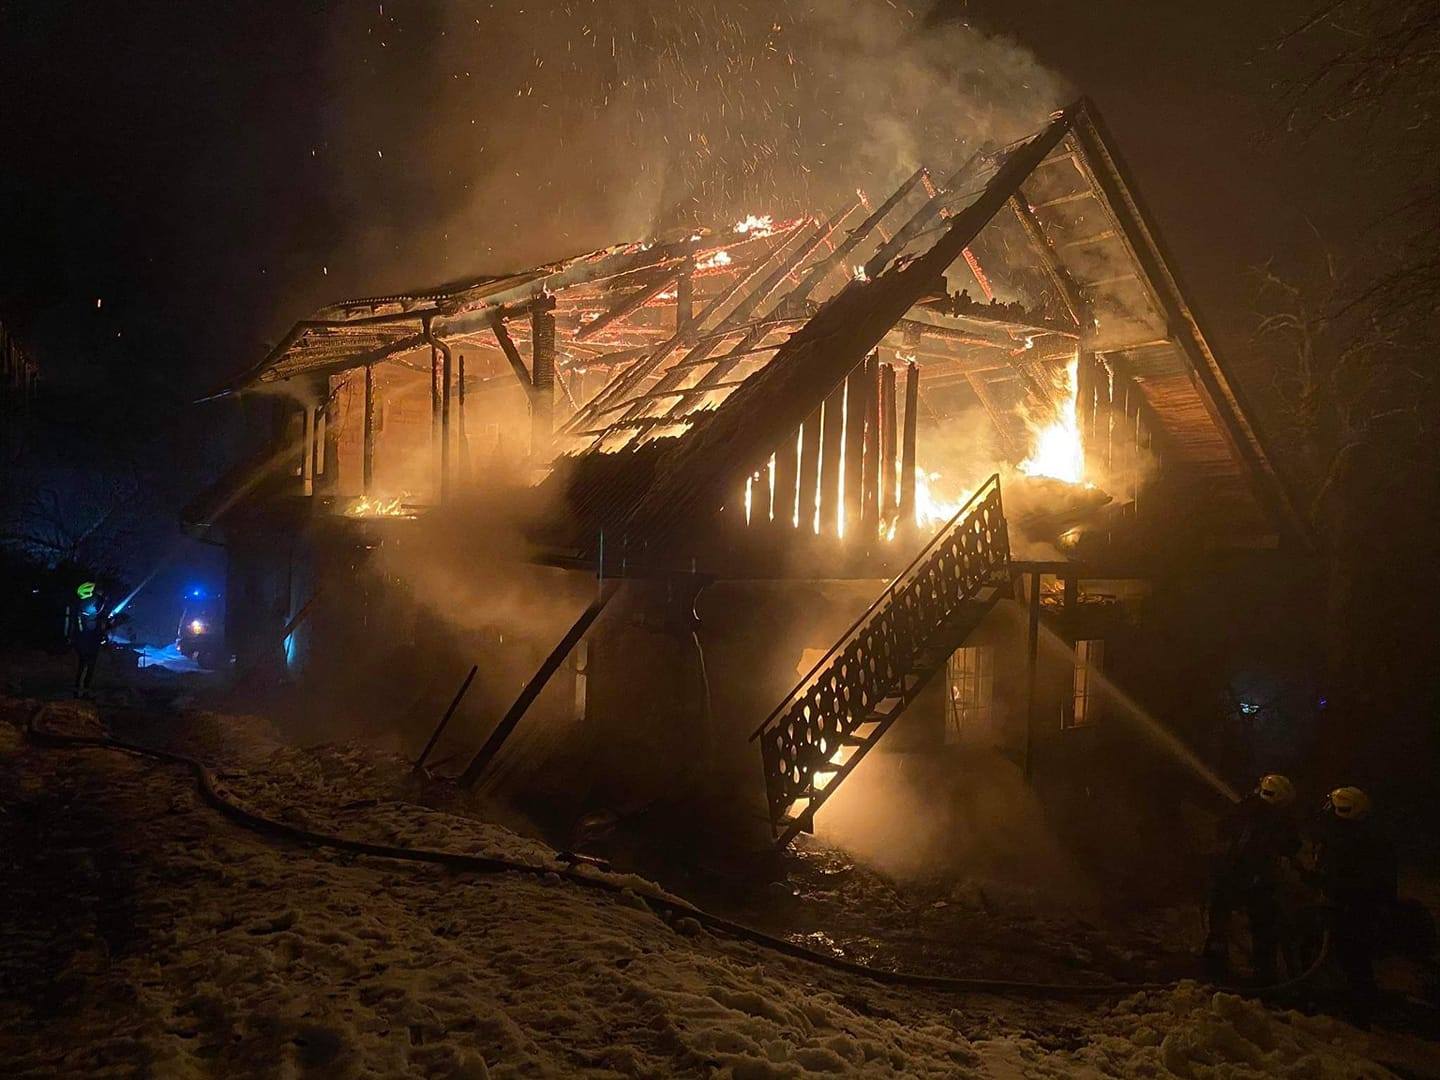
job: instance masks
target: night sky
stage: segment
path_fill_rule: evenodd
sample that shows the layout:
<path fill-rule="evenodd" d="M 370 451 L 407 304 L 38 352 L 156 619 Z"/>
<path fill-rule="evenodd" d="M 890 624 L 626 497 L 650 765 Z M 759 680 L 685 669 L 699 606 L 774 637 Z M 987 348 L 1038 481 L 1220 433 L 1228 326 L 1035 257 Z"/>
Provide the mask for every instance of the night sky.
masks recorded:
<path fill-rule="evenodd" d="M 824 202 L 828 172 L 880 182 L 870 156 L 892 152 L 858 125 L 927 91 L 899 74 L 890 42 L 858 13 L 867 5 L 722 3 L 663 5 L 596 3 L 230 3 L 74 5 L 13 1 L 2 5 L 7 62 L 0 71 L 6 165 L 0 180 L 0 309 L 28 338 L 53 379 L 92 385 L 140 365 L 184 399 L 256 359 L 288 323 L 327 301 L 524 265 L 625 238 L 661 217 L 723 213 L 775 189 L 794 202 Z M 1309 1 L 1152 5 L 1009 0 L 938 8 L 923 63 L 945 70 L 956 52 L 974 56 L 973 38 L 936 36 L 964 21 L 1023 43 L 1057 76 L 1053 87 L 994 69 L 1007 45 L 956 64 L 971 99 L 1004 98 L 1031 114 L 1047 95 L 1090 94 L 1102 109 L 1220 341 L 1244 343 L 1252 266 L 1314 247 L 1316 231 L 1331 245 L 1352 245 L 1378 181 L 1359 146 L 1283 138 L 1274 84 L 1297 71 L 1298 58 L 1271 46 L 1310 9 Z M 818 7 L 839 48 L 807 53 L 789 13 Z M 722 160 L 682 152 L 661 169 L 655 149 L 707 130 Z M 764 82 L 777 77 L 804 85 L 772 113 Z M 940 102 L 942 116 L 972 126 L 992 120 Z M 625 203 L 639 190 L 645 213 Z M 778 117 L 786 105 L 812 115 Z"/>

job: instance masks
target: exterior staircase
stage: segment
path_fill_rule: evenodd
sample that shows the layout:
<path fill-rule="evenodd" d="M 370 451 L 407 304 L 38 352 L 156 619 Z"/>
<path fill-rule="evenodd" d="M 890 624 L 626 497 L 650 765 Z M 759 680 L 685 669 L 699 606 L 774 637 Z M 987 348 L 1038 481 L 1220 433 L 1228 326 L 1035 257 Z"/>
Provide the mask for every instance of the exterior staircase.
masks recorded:
<path fill-rule="evenodd" d="M 894 580 L 751 736 L 761 744 L 770 818 L 777 846 L 785 846 L 797 833 L 813 831 L 814 815 L 970 634 L 1009 587 L 1009 545 L 998 474 L 991 477 Z"/>

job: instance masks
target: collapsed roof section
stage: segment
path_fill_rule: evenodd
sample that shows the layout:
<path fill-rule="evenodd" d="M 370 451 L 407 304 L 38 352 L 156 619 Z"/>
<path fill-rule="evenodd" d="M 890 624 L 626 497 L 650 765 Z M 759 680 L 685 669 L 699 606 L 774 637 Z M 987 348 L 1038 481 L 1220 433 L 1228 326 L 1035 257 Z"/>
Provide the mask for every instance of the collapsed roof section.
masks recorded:
<path fill-rule="evenodd" d="M 1083 101 L 1061 112 L 1034 138 L 969 160 L 938 184 L 922 167 L 877 205 L 862 195 L 828 214 L 781 222 L 755 217 L 733 227 L 614 247 L 518 274 L 453 283 L 423 292 L 338 303 L 297 325 L 265 360 L 221 392 L 400 359 L 436 340 L 500 351 L 523 378 L 524 369 L 504 321 L 538 306 L 554 310 L 558 384 L 571 412 L 557 434 L 558 466 L 545 483 L 566 513 L 569 542 L 586 547 L 601 530 L 655 542 L 708 519 L 740 478 L 762 463 L 871 349 L 885 345 L 924 364 L 926 387 L 955 383 L 973 395 L 1005 438 L 1024 396 L 1046 397 L 1050 369 L 1086 349 L 1144 399 L 1168 477 L 1187 488 L 1199 505 L 1249 533 L 1305 531 L 1237 391 L 1210 347 L 1094 109 Z M 607 381 L 594 396 L 571 391 L 584 373 L 598 371 Z M 512 323 L 523 346 L 527 319 Z"/>

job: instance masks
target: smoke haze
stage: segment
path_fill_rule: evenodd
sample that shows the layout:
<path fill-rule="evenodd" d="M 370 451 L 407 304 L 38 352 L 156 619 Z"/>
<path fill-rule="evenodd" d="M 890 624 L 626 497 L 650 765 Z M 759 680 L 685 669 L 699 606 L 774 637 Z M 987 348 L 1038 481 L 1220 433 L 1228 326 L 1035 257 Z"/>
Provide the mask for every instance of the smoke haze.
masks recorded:
<path fill-rule="evenodd" d="M 352 9 L 337 21 L 327 52 L 327 142 L 316 154 L 331 159 L 338 219 L 347 222 L 337 263 L 367 266 L 369 291 L 474 272 L 511 269 L 692 223 L 730 221 L 749 213 L 828 209 L 861 185 L 876 198 L 923 161 L 942 174 L 979 143 L 1012 141 L 1039 126 L 1065 95 L 1059 81 L 1015 43 L 983 35 L 962 22 L 914 13 L 877 0 L 822 0 L 605 3 L 598 0 L 544 0 L 538 3 L 394 3 Z"/>

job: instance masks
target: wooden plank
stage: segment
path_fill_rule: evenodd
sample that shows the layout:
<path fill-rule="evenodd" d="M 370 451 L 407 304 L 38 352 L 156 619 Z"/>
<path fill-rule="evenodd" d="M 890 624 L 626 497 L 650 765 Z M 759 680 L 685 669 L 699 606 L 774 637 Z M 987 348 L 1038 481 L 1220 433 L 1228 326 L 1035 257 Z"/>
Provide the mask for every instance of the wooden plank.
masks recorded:
<path fill-rule="evenodd" d="M 1009 204 L 1030 244 L 1050 278 L 1071 316 L 1083 332 L 1093 328 L 1093 316 L 1084 292 L 1075 281 L 1059 256 L 1034 213 L 1031 205 L 1021 189 L 1009 199 Z"/>
<path fill-rule="evenodd" d="M 868 356 L 864 366 L 865 410 L 864 453 L 861 524 L 865 544 L 873 543 L 879 532 L 880 447 L 879 356 L 876 350 Z"/>
<path fill-rule="evenodd" d="M 841 531 L 846 539 L 852 539 L 859 534 L 863 506 L 864 472 L 864 437 L 868 398 L 865 388 L 867 361 L 863 360 L 848 374 L 846 382 L 845 423 L 843 446 L 843 498 L 844 516 Z"/>
<path fill-rule="evenodd" d="M 302 406 L 303 418 L 302 452 L 301 459 L 302 495 L 311 496 L 314 492 L 315 450 L 315 408 L 307 404 Z"/>
<path fill-rule="evenodd" d="M 899 509 L 900 529 L 913 530 L 916 523 L 916 491 L 917 439 L 920 369 L 914 361 L 910 361 L 906 366 L 905 404 L 902 422 Z"/>
<path fill-rule="evenodd" d="M 586 340 L 614 323 L 621 321 L 644 306 L 668 288 L 679 276 L 679 271 L 671 271 L 663 274 L 650 284 L 636 290 L 591 321 L 580 326 L 574 335 L 576 340 Z"/>
<path fill-rule="evenodd" d="M 827 396 L 823 404 L 820 480 L 819 487 L 819 508 L 822 535 L 837 536 L 843 513 L 843 496 L 842 452 L 843 442 L 845 385 L 841 384 Z"/>
<path fill-rule="evenodd" d="M 820 445 L 822 434 L 822 411 L 818 407 L 807 419 L 801 428 L 801 442 L 799 454 L 799 467 L 798 526 L 803 534 L 814 532 L 817 501 L 817 490 L 820 472 Z"/>
<path fill-rule="evenodd" d="M 896 397 L 897 382 L 894 365 L 886 363 L 881 365 L 880 396 L 880 421 L 881 443 L 880 470 L 880 513 L 882 521 L 889 523 L 894 520 L 898 509 L 898 478 L 897 402 Z"/>
<path fill-rule="evenodd" d="M 364 369 L 364 389 L 363 438 L 362 490 L 366 494 L 370 494 L 373 486 L 374 458 L 374 378 L 373 365 L 366 365 Z"/>
<path fill-rule="evenodd" d="M 550 311 L 537 309 L 532 313 L 531 376 L 532 387 L 531 406 L 531 455 L 537 458 L 548 457 L 553 433 L 555 358 L 555 319 Z"/>
<path fill-rule="evenodd" d="M 795 528 L 798 487 L 799 459 L 798 448 L 799 430 L 785 438 L 776 449 L 773 496 L 772 524 L 779 529 L 789 530 Z"/>

